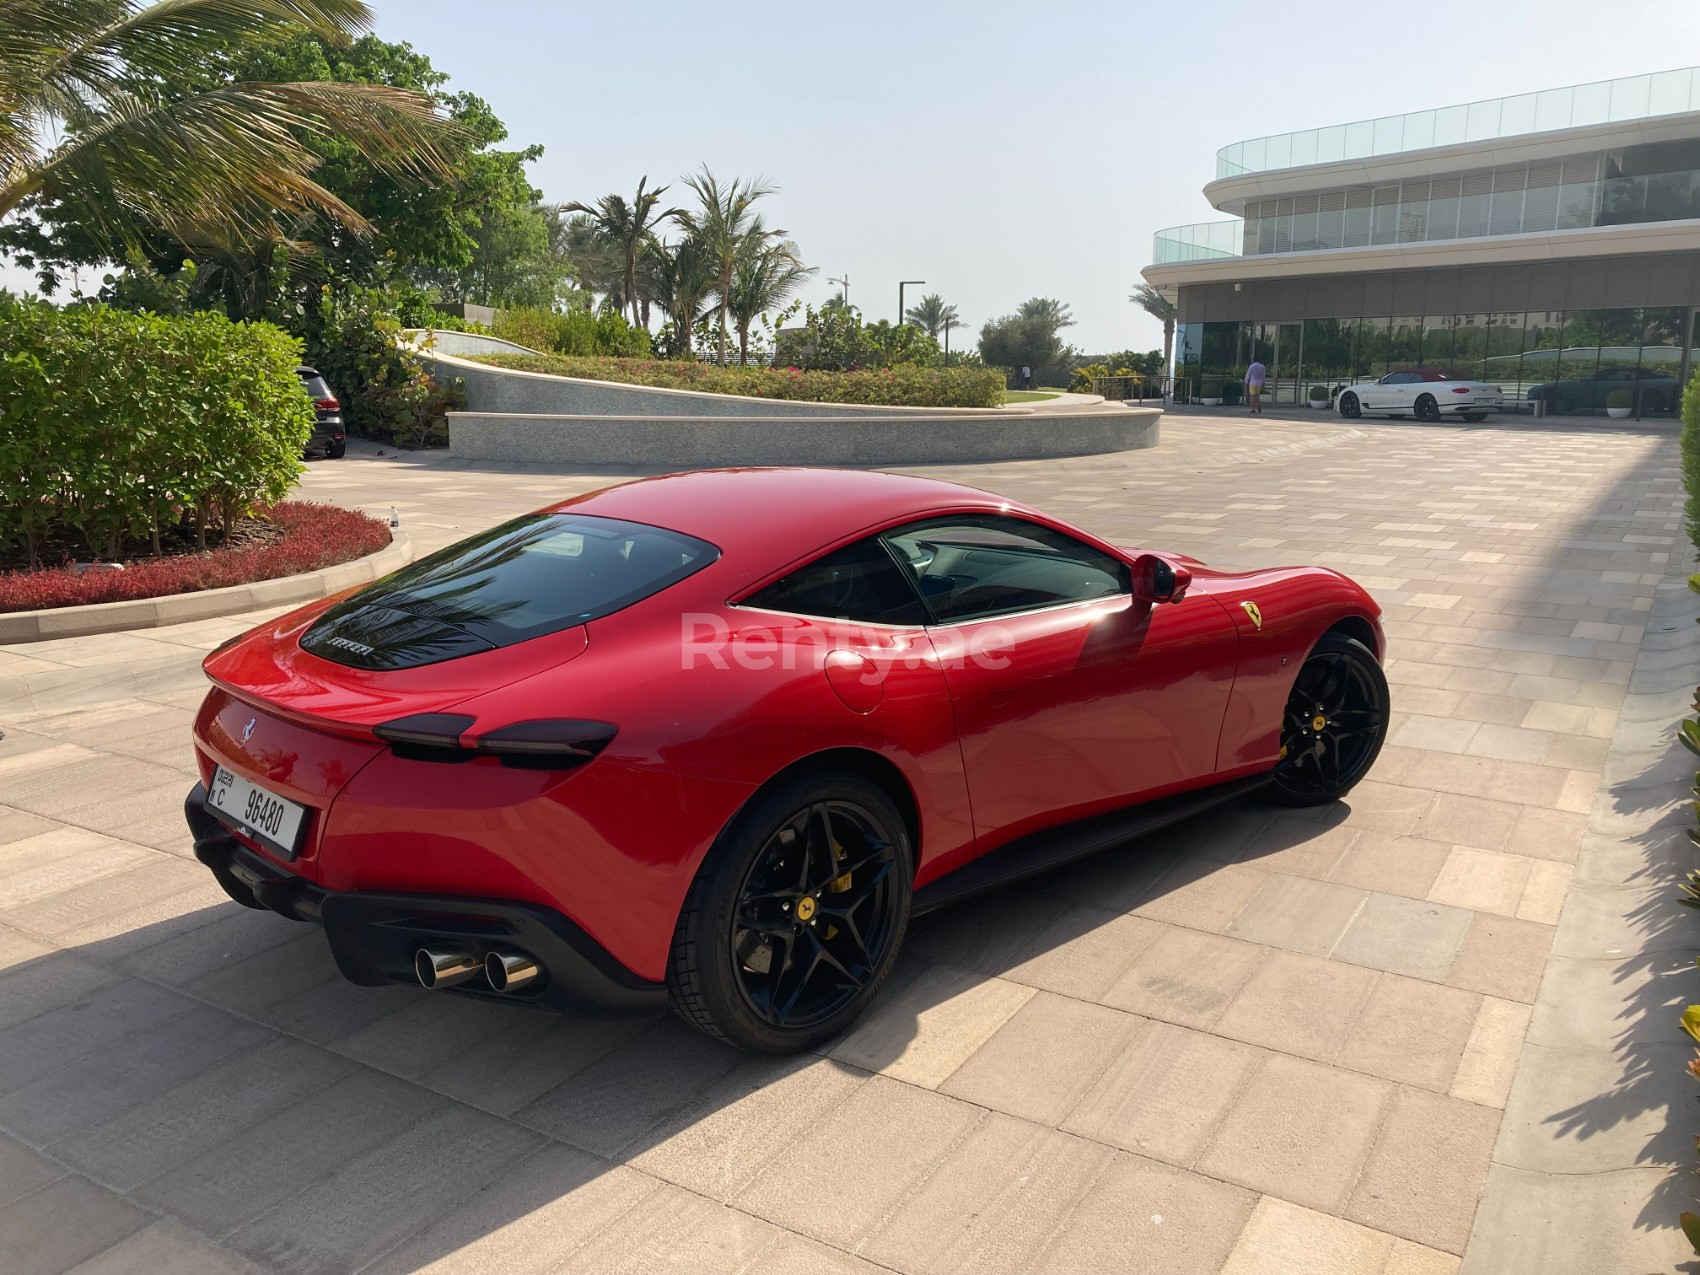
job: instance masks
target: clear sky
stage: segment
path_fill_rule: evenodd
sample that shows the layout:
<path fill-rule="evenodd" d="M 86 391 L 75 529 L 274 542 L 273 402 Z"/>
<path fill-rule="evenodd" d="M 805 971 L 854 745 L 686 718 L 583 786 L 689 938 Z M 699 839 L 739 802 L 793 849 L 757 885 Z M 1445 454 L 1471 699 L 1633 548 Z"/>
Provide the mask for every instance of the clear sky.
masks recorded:
<path fill-rule="evenodd" d="M 958 307 L 970 330 L 1037 294 L 1068 301 L 1079 323 L 1066 335 L 1088 353 L 1159 346 L 1161 329 L 1127 301 L 1159 227 L 1220 218 L 1200 196 L 1220 146 L 1247 137 L 1700 63 L 1700 7 L 1688 0 L 1432 0 L 1420 4 L 1201 1 L 1159 5 L 1093 0 L 928 0 L 711 4 L 669 0 L 593 4 L 531 0 L 375 0 L 381 36 L 414 44 L 460 87 L 487 98 L 519 144 L 544 145 L 532 179 L 551 202 L 631 192 L 641 175 L 668 182 L 706 162 L 721 176 L 765 176 L 782 188 L 767 210 L 821 272 L 805 299 L 818 303 L 836 290 L 824 278 L 850 273 L 850 298 L 869 318 L 896 317 L 898 280 L 918 278 Z"/>

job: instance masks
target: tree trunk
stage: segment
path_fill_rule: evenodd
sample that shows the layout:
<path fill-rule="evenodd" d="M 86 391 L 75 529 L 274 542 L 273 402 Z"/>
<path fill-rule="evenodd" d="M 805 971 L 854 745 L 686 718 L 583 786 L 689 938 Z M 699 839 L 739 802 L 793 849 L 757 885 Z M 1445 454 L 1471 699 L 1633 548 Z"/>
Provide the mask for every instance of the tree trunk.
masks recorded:
<path fill-rule="evenodd" d="M 739 365 L 747 366 L 748 324 L 739 324 Z"/>
<path fill-rule="evenodd" d="M 1175 320 L 1171 317 L 1164 320 L 1164 355 L 1161 375 L 1167 376 L 1172 375 L 1171 370 L 1172 351 L 1175 328 Z"/>
<path fill-rule="evenodd" d="M 727 322 L 729 301 L 728 296 L 731 284 L 731 273 L 729 269 L 723 275 L 721 282 L 718 327 L 718 363 L 724 367 L 728 364 Z"/>

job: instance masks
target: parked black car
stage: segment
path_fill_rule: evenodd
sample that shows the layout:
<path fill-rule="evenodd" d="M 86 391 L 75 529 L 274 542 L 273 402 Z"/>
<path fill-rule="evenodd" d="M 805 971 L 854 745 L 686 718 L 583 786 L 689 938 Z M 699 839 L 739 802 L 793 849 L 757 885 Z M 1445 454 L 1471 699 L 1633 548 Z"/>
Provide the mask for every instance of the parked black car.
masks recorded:
<path fill-rule="evenodd" d="M 346 433 L 340 402 L 319 372 L 314 368 L 303 366 L 297 369 L 305 390 L 314 401 L 316 413 L 316 425 L 306 447 L 306 455 L 321 454 L 330 459 L 343 458 L 346 448 Z"/>
<path fill-rule="evenodd" d="M 1562 415 L 1582 410 L 1598 410 L 1611 406 L 1607 401 L 1612 392 L 1622 389 L 1639 398 L 1640 415 L 1661 415 L 1673 412 L 1680 403 L 1681 385 L 1665 368 L 1606 366 L 1585 377 L 1536 385 L 1527 390 L 1529 400 L 1546 399 L 1550 410 Z"/>

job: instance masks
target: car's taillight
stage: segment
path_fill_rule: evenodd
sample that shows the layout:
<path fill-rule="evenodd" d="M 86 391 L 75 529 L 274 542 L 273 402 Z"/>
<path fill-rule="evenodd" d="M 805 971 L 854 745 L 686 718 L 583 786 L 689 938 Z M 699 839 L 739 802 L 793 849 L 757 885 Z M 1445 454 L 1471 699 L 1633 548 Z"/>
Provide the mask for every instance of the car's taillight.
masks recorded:
<path fill-rule="evenodd" d="M 582 765 L 597 756 L 617 734 L 617 727 L 609 723 L 575 719 L 534 719 L 499 728 L 468 742 L 464 735 L 475 719 L 461 714 L 426 713 L 409 716 L 374 727 L 372 732 L 389 744 L 391 752 L 404 759 L 459 764 L 480 756 L 494 756 L 504 767 L 564 771 Z"/>
<path fill-rule="evenodd" d="M 1492 392 L 1498 394 L 1503 394 L 1503 388 L 1495 384 L 1495 386 L 1490 387 Z"/>
<path fill-rule="evenodd" d="M 1473 392 L 1471 388 L 1459 386 L 1461 387 L 1453 387 L 1452 392 L 1456 394 L 1469 394 Z"/>
<path fill-rule="evenodd" d="M 315 400 L 314 407 L 319 410 L 332 411 L 340 409 L 340 401 L 332 395 Z"/>

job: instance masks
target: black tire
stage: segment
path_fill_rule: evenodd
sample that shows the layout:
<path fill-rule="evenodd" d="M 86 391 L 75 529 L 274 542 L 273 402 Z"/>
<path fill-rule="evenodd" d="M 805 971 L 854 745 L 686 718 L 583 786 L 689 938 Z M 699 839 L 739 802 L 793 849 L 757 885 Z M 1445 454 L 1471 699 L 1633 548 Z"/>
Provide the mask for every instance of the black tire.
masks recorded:
<path fill-rule="evenodd" d="M 752 1052 L 782 1054 L 803 1051 L 843 1031 L 871 1002 L 889 975 L 906 932 L 911 908 L 914 854 L 905 820 L 887 793 L 867 778 L 846 771 L 822 770 L 800 773 L 761 794 L 725 829 L 694 880 L 676 927 L 667 978 L 671 1006 L 685 1021 L 717 1038 Z M 787 982 L 806 959 L 809 968 Z"/>
<path fill-rule="evenodd" d="M 1486 419 L 1487 413 L 1480 412 L 1462 413 L 1462 419 L 1468 422 L 1480 422 Z"/>
<path fill-rule="evenodd" d="M 1264 791 L 1275 804 L 1298 807 L 1328 804 L 1341 798 L 1367 774 L 1380 752 L 1387 730 L 1390 698 L 1387 681 L 1372 651 L 1357 640 L 1338 633 L 1328 633 L 1315 645 L 1298 672 L 1283 718 L 1282 757 Z"/>
<path fill-rule="evenodd" d="M 1417 419 L 1427 422 L 1433 422 L 1441 420 L 1441 413 L 1437 402 L 1432 395 L 1422 394 L 1414 403 L 1414 414 Z"/>
<path fill-rule="evenodd" d="M 346 442 L 339 442 L 331 445 L 327 448 L 326 455 L 327 459 L 343 459 L 346 453 Z"/>
<path fill-rule="evenodd" d="M 1362 411 L 1360 401 L 1356 393 L 1346 392 L 1341 395 L 1339 401 L 1339 410 L 1342 417 L 1349 419 L 1357 419 L 1362 417 Z"/>

